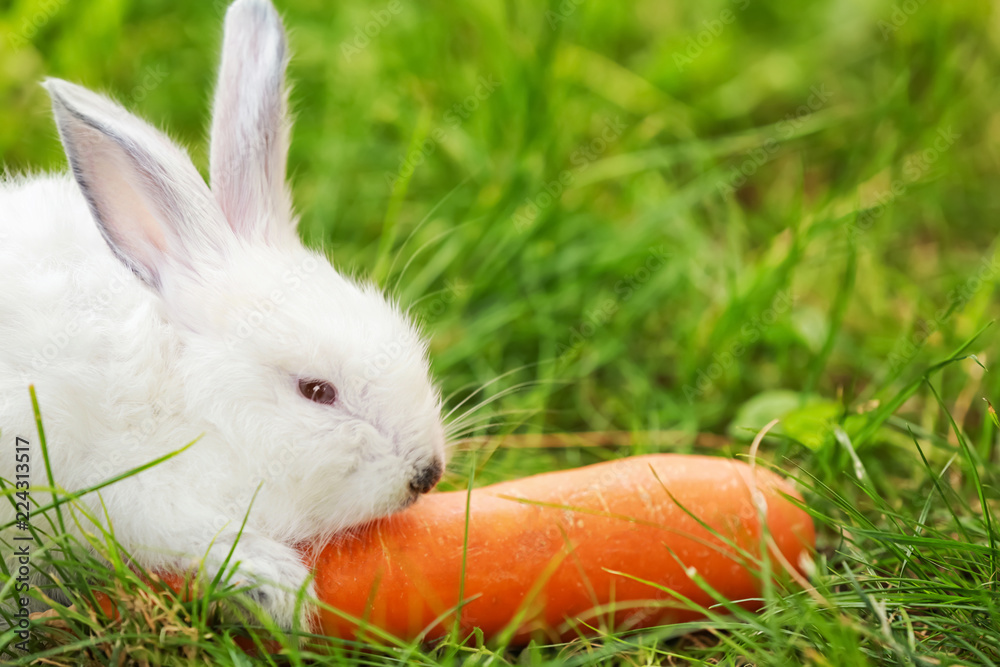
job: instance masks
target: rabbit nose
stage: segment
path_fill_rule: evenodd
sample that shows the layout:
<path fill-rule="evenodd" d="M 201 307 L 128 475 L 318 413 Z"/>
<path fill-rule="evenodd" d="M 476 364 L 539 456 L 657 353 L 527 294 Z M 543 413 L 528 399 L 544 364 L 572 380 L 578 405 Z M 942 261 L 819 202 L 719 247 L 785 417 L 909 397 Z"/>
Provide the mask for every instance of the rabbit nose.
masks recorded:
<path fill-rule="evenodd" d="M 412 491 L 423 494 L 428 492 L 433 489 L 442 476 L 443 466 L 439 460 L 435 460 L 433 463 L 422 470 L 411 480 L 409 486 Z"/>

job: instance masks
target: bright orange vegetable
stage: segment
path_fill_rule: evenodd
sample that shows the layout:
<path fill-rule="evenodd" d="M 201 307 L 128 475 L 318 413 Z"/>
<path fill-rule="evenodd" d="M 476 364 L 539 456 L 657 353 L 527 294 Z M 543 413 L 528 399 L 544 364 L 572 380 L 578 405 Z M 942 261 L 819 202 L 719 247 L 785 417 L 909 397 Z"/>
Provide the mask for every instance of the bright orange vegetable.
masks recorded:
<path fill-rule="evenodd" d="M 659 454 L 624 459 L 492 485 L 471 492 L 461 627 L 463 634 L 478 626 L 491 639 L 509 629 L 512 644 L 525 643 L 530 636 L 569 637 L 593 627 L 634 628 L 694 620 L 701 616 L 663 588 L 705 607 L 716 602 L 689 574 L 694 571 L 711 589 L 751 610 L 760 606 L 760 560 L 766 552 L 776 573 L 785 562 L 801 572 L 802 562 L 815 546 L 814 527 L 809 515 L 786 497 L 802 498 L 776 474 L 733 460 L 714 457 Z M 454 627 L 462 579 L 467 493 L 430 493 L 405 511 L 343 536 L 323 548 L 314 561 L 316 593 L 325 603 L 403 639 L 438 639 Z M 320 615 L 321 630 L 327 635 L 354 638 L 357 625 L 326 609 Z M 765 549 L 760 530 L 760 511 L 751 494 L 755 486 L 765 506 L 771 547 Z M 177 591 L 185 587 L 183 577 L 164 573 L 162 580 Z M 109 599 L 98 596 L 105 613 L 118 617 Z"/>
<path fill-rule="evenodd" d="M 514 644 L 538 634 L 552 638 L 574 636 L 581 623 L 620 629 L 694 620 L 699 614 L 680 605 L 670 593 L 638 580 L 650 581 L 707 607 L 715 602 L 689 575 L 689 567 L 721 595 L 750 609 L 760 605 L 759 559 L 768 552 L 774 572 L 783 570 L 780 560 L 762 544 L 759 513 L 750 493 L 755 484 L 765 502 L 768 531 L 785 561 L 798 569 L 815 544 L 814 528 L 809 515 L 784 496 L 801 497 L 774 473 L 732 460 L 712 457 L 659 454 L 624 459 L 562 472 L 548 473 L 477 489 L 471 493 L 464 589 L 461 585 L 467 500 L 466 492 L 432 493 L 407 510 L 329 544 L 315 561 L 317 595 L 326 603 L 403 639 L 442 637 L 453 627 L 461 590 L 467 602 L 461 610 L 460 626 L 463 633 L 477 626 L 488 637 L 496 637 L 510 625 Z M 326 610 L 321 615 L 322 631 L 331 636 L 354 637 L 356 625 Z M 719 534 L 705 529 L 688 511 Z"/>

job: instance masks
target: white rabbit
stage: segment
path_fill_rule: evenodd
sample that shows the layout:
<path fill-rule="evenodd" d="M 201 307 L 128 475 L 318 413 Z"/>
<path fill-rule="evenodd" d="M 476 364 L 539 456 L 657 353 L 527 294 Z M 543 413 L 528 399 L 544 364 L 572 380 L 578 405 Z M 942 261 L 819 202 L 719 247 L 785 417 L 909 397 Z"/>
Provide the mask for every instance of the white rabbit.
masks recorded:
<path fill-rule="evenodd" d="M 203 557 L 202 572 L 213 573 L 232 546 L 249 509 L 248 523 L 234 551 L 238 580 L 258 585 L 253 595 L 281 626 L 307 621 L 308 608 L 295 603 L 310 574 L 294 546 L 399 510 L 436 485 L 446 456 L 438 392 L 430 380 L 425 345 L 408 318 L 375 287 L 343 278 L 325 258 L 300 244 L 285 177 L 289 130 L 284 73 L 287 57 L 283 24 L 269 0 L 238 0 L 228 9 L 211 136 L 211 190 L 183 151 L 162 134 L 106 98 L 62 80 L 46 81 L 72 175 L 8 177 L 0 184 L 0 475 L 13 481 L 15 437 L 31 442 L 31 483 L 44 486 L 46 482 L 27 386 L 36 385 L 56 484 L 69 491 L 86 488 L 197 441 L 176 457 L 82 499 L 99 518 L 105 509 L 118 539 L 146 569 L 188 568 Z M 0 501 L 0 522 L 13 521 L 13 508 Z"/>

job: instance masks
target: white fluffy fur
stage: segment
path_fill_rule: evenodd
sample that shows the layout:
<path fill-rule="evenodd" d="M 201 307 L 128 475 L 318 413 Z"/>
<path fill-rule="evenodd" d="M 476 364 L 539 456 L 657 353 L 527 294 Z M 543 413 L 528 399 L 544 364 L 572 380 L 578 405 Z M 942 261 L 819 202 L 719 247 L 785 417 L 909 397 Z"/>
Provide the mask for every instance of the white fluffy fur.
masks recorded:
<path fill-rule="evenodd" d="M 227 12 L 222 70 L 216 96 L 212 142 L 212 191 L 204 184 L 182 149 L 108 99 L 63 81 L 47 81 L 59 129 L 74 174 L 6 179 L 0 188 L 0 476 L 14 479 L 14 436 L 32 441 L 32 484 L 46 483 L 27 387 L 36 384 L 57 485 L 68 490 L 83 489 L 201 439 L 176 458 L 83 499 L 98 517 L 104 502 L 118 540 L 147 568 L 181 568 L 207 555 L 204 569 L 211 573 L 234 540 L 254 493 L 260 488 L 235 555 L 243 576 L 263 584 L 258 599 L 281 625 L 293 624 L 295 592 L 309 575 L 292 546 L 390 513 L 413 501 L 411 481 L 445 458 L 438 393 L 429 379 L 424 344 L 406 317 L 373 286 L 354 284 L 298 241 L 284 178 L 288 131 L 283 76 L 286 57 L 282 24 L 268 0 L 237 0 Z M 334 406 L 312 403 L 297 391 L 298 378 L 329 380 L 340 394 Z M 13 520 L 12 507 L 0 502 L 0 522 Z"/>

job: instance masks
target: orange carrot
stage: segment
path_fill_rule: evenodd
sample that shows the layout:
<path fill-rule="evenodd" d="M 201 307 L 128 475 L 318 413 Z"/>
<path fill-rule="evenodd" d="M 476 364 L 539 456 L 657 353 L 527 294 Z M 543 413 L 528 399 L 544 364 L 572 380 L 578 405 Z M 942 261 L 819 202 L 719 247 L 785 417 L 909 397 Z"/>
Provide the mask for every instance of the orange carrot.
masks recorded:
<path fill-rule="evenodd" d="M 429 494 L 405 511 L 335 539 L 321 550 L 313 561 L 317 597 L 343 614 L 323 609 L 319 619 L 323 634 L 355 639 L 358 629 L 343 613 L 405 640 L 441 638 L 458 624 L 462 634 L 479 627 L 488 638 L 505 637 L 517 645 L 534 636 L 556 639 L 590 632 L 587 626 L 624 629 L 696 620 L 702 616 L 681 599 L 706 607 L 716 602 L 692 576 L 746 609 L 759 608 L 761 558 L 769 558 L 775 572 L 788 564 L 801 573 L 803 559 L 814 548 L 815 534 L 811 517 L 786 497 L 802 498 L 776 474 L 728 458 L 659 454 L 623 459 L 566 471 L 543 474 L 472 490 Z M 185 578 L 164 572 L 161 580 L 176 590 L 186 589 Z M 760 505 L 765 507 L 770 547 L 765 549 L 760 523 Z M 118 617 L 109 599 L 99 595 L 106 614 Z M 466 539 L 467 498 L 469 519 Z"/>
<path fill-rule="evenodd" d="M 797 569 L 814 546 L 814 528 L 809 515 L 784 496 L 801 497 L 774 473 L 736 461 L 713 457 L 658 454 L 624 459 L 567 471 L 543 474 L 473 490 L 466 538 L 466 492 L 434 493 L 422 498 L 408 510 L 327 544 L 314 563 L 317 594 L 325 603 L 403 639 L 442 637 L 454 626 L 461 595 L 464 600 L 458 622 L 463 634 L 478 626 L 488 638 L 500 637 L 506 628 L 515 644 L 537 635 L 550 638 L 570 637 L 590 626 L 622 629 L 693 620 L 701 616 L 667 590 L 706 607 L 716 602 L 690 575 L 694 573 L 724 597 L 750 609 L 759 607 L 761 557 L 770 558 L 774 571 L 782 571 L 782 560 Z M 354 637 L 358 626 L 334 612 L 321 612 L 322 631 L 330 636 Z M 755 487 L 766 506 L 768 531 L 781 556 L 764 546 L 758 505 L 752 500 Z"/>

